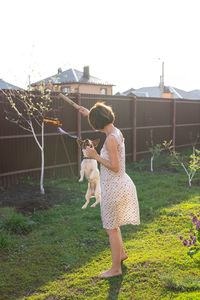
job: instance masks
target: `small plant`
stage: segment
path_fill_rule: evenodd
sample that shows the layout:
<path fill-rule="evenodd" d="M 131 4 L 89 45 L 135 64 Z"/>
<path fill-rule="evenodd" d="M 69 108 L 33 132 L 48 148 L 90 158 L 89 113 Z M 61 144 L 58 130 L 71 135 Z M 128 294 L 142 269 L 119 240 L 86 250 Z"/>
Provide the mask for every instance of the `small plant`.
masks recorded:
<path fill-rule="evenodd" d="M 182 237 L 181 235 L 179 238 L 182 242 L 183 245 L 188 247 L 189 249 L 190 250 L 186 253 L 191 257 L 192 257 L 197 254 L 200 250 L 200 221 L 197 216 L 193 213 L 190 214 L 190 215 L 192 219 L 192 223 L 190 225 L 189 223 L 190 233 L 189 239 L 184 239 L 183 235 Z"/>
<path fill-rule="evenodd" d="M 11 234 L 7 232 L 2 230 L 2 232 L 0 229 L 0 250 L 8 250 L 12 244 L 12 240 L 10 235 Z"/>
<path fill-rule="evenodd" d="M 150 139 L 151 137 L 150 146 L 148 142 L 147 141 L 147 145 L 149 145 L 149 150 L 151 153 L 152 154 L 151 159 L 151 164 L 150 168 L 151 172 L 155 171 L 153 169 L 153 164 L 154 158 L 159 157 L 161 153 L 162 149 L 163 150 L 161 146 L 161 144 L 158 144 L 154 145 L 153 138 L 153 133 L 151 129 L 150 134 Z"/>
<path fill-rule="evenodd" d="M 190 167 L 193 172 L 198 172 L 196 171 L 200 169 L 200 151 L 198 149 L 194 149 L 193 153 L 194 154 L 190 155 L 191 160 L 190 163 Z"/>
<path fill-rule="evenodd" d="M 36 223 L 29 218 L 31 217 L 26 217 L 20 214 L 15 212 L 12 212 L 1 216 L 0 221 L 0 230 L 4 230 L 15 234 L 26 234 L 32 231 L 33 227 Z"/>
<path fill-rule="evenodd" d="M 200 135 L 199 130 L 196 135 L 196 137 L 193 137 L 193 135 L 191 131 L 189 135 L 190 135 L 190 138 L 193 150 L 193 154 L 195 152 L 196 146 L 197 145 L 199 141 Z"/>
<path fill-rule="evenodd" d="M 172 140 L 169 142 L 165 141 L 164 140 L 163 145 L 167 151 L 168 150 L 171 156 L 176 163 L 182 167 L 187 175 L 188 179 L 188 183 L 191 188 L 192 182 L 192 180 L 197 171 L 200 169 L 200 151 L 196 149 L 193 148 L 193 153 L 189 156 L 189 160 L 190 159 L 188 163 L 183 161 L 181 158 L 179 153 L 178 153 L 174 150 L 174 146 L 172 144 Z"/>

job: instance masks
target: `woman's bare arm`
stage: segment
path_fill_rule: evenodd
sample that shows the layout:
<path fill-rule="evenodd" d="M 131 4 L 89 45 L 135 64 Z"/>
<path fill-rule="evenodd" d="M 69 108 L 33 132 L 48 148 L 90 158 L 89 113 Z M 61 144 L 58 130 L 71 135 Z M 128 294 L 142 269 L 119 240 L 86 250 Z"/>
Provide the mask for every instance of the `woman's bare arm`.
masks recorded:
<path fill-rule="evenodd" d="M 86 108 L 82 106 L 80 106 L 79 111 L 83 116 L 88 116 L 90 111 Z"/>

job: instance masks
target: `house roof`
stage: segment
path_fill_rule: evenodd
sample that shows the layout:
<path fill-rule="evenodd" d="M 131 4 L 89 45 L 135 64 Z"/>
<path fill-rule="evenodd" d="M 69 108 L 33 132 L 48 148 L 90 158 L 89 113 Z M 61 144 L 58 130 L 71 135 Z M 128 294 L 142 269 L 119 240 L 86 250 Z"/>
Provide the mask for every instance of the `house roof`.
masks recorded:
<path fill-rule="evenodd" d="M 61 72 L 49 77 L 31 84 L 31 86 L 36 86 L 38 85 L 51 83 L 54 84 L 61 84 L 82 83 L 86 84 L 105 85 L 109 85 L 113 86 L 114 85 L 93 76 L 84 77 L 84 72 L 74 69 L 68 69 L 68 70 Z"/>
<path fill-rule="evenodd" d="M 0 89 L 5 90 L 11 89 L 14 90 L 20 90 L 22 89 L 18 87 L 4 81 L 5 80 L 0 79 Z"/>
<path fill-rule="evenodd" d="M 161 97 L 161 91 L 159 87 L 142 87 L 144 88 L 135 89 L 131 89 L 127 91 L 125 91 L 125 95 L 133 94 L 140 97 Z"/>
<path fill-rule="evenodd" d="M 118 93 L 118 94 L 126 96 L 132 94 L 139 97 L 144 97 L 161 98 L 162 96 L 162 90 L 160 86 L 154 86 L 152 87 L 144 87 L 137 89 L 130 89 L 122 93 Z M 167 90 L 172 94 L 173 94 L 173 98 L 179 99 L 183 98 L 184 99 L 199 100 L 200 98 L 200 90 L 196 90 L 190 91 L 189 92 L 170 86 L 166 86 Z"/>
<path fill-rule="evenodd" d="M 172 91 L 174 90 L 176 94 L 178 93 L 177 97 L 174 96 L 174 98 L 180 98 L 187 99 L 196 100 L 200 100 L 200 90 L 186 91 L 176 88 L 171 87 L 169 88 L 173 90 Z"/>

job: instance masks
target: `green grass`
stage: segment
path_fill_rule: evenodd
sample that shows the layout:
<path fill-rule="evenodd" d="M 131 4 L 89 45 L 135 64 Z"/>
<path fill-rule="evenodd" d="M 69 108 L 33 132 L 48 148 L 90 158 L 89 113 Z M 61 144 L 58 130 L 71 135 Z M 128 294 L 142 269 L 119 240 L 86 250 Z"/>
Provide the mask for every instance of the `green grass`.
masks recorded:
<path fill-rule="evenodd" d="M 11 233 L 20 234 L 27 234 L 32 231 L 33 227 L 37 224 L 28 216 L 26 217 L 21 214 L 17 213 L 13 208 L 4 208 L 2 209 L 1 210 L 0 227 L 0 231 L 3 230 L 7 231 Z"/>
<path fill-rule="evenodd" d="M 192 259 L 187 255 L 187 248 L 183 247 L 178 237 L 180 235 L 187 236 L 189 231 L 188 226 L 191 211 L 199 214 L 200 195 L 199 174 L 195 177 L 191 189 L 187 185 L 187 180 L 183 172 L 167 172 L 151 173 L 143 168 L 148 162 L 140 164 L 129 164 L 127 170 L 136 185 L 139 199 L 141 219 L 141 226 L 128 225 L 121 228 L 125 247 L 130 258 L 123 263 L 123 275 L 118 277 L 104 280 L 99 279 L 97 275 L 111 266 L 111 258 L 106 230 L 102 229 L 99 206 L 93 209 L 89 207 L 84 211 L 80 209 L 84 202 L 82 195 L 68 205 L 57 205 L 47 211 L 37 212 L 31 216 L 31 220 L 37 224 L 29 234 L 23 235 L 12 234 L 12 244 L 0 252 L 0 300 L 27 299 L 31 300 L 40 299 L 142 299 L 200 299 L 200 256 Z M 74 183 L 69 179 L 61 179 L 56 181 L 48 181 L 48 185 L 70 190 L 79 190 L 84 193 L 88 187 L 86 181 L 81 185 Z"/>

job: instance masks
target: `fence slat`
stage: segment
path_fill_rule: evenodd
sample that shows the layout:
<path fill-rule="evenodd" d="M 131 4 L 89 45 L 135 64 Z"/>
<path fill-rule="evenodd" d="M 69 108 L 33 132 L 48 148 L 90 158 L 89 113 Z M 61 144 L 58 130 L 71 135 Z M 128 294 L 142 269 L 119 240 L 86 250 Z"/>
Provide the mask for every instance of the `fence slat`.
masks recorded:
<path fill-rule="evenodd" d="M 174 98 L 173 103 L 173 112 L 172 127 L 172 136 L 173 146 L 175 150 L 176 140 L 176 101 Z"/>
<path fill-rule="evenodd" d="M 133 97 L 133 161 L 136 162 L 136 158 L 137 146 L 137 140 L 136 125 L 136 111 L 137 107 L 136 109 L 137 102 L 136 97 Z"/>
<path fill-rule="evenodd" d="M 77 111 L 77 136 L 80 137 L 81 137 L 81 115 L 79 111 Z M 81 160 L 81 150 L 79 146 L 78 149 L 78 154 L 77 158 L 78 164 L 78 174 L 80 174 Z M 79 93 L 77 96 L 77 104 L 81 106 L 81 98 Z"/>

